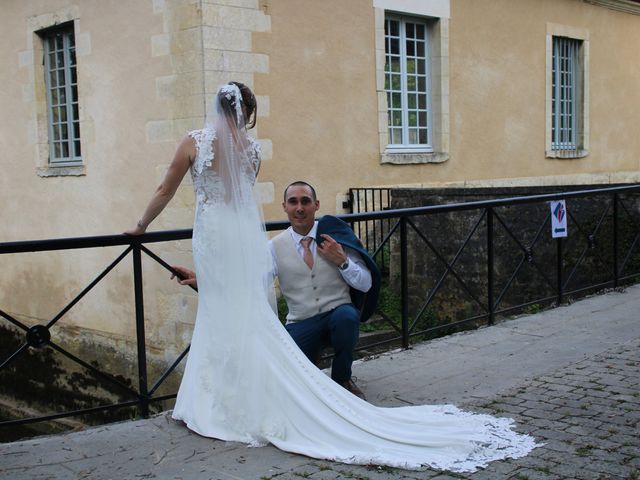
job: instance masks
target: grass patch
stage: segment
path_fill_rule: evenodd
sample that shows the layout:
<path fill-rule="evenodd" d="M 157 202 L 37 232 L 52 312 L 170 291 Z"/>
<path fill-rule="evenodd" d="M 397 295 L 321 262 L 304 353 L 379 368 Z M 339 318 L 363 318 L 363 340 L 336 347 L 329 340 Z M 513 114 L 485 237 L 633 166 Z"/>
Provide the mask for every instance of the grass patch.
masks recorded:
<path fill-rule="evenodd" d="M 576 451 L 576 455 L 580 456 L 581 457 L 586 457 L 591 454 L 591 452 L 594 447 L 593 445 L 585 445 L 587 446 L 579 447 Z"/>

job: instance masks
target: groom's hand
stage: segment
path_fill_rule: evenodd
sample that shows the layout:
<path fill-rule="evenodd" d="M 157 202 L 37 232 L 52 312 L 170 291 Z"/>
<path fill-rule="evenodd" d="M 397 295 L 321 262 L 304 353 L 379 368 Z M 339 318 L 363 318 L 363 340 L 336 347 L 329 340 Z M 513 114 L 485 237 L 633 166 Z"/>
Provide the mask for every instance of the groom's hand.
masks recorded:
<path fill-rule="evenodd" d="M 317 250 L 320 255 L 328 261 L 337 266 L 341 265 L 347 260 L 347 256 L 341 244 L 337 242 L 329 235 L 325 234 L 321 234 L 321 237 L 325 240 L 321 243 L 318 243 Z"/>

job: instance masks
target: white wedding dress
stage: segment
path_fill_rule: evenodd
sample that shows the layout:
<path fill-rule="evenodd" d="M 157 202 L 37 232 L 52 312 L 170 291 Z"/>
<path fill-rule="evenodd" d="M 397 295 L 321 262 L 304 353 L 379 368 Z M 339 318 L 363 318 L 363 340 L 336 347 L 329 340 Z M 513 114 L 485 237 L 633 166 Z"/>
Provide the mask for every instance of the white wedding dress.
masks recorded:
<path fill-rule="evenodd" d="M 525 456 L 535 445 L 533 438 L 512 432 L 512 420 L 464 412 L 451 405 L 406 406 L 394 408 L 376 407 L 351 394 L 312 364 L 298 348 L 274 314 L 268 299 L 273 286 L 268 285 L 271 260 L 259 208 L 254 204 L 236 208 L 225 203 L 225 183 L 216 170 L 214 157 L 216 134 L 210 127 L 190 133 L 196 141 L 198 153 L 191 170 L 197 203 L 193 235 L 193 253 L 199 288 L 199 304 L 189 356 L 172 417 L 184 421 L 190 429 L 204 436 L 258 446 L 270 443 L 283 450 L 321 459 L 353 464 L 374 464 L 413 469 L 430 467 L 458 472 L 471 472 L 493 460 Z M 245 181 L 252 186 L 259 161 L 259 151 L 256 141 L 249 139 L 242 172 Z"/>

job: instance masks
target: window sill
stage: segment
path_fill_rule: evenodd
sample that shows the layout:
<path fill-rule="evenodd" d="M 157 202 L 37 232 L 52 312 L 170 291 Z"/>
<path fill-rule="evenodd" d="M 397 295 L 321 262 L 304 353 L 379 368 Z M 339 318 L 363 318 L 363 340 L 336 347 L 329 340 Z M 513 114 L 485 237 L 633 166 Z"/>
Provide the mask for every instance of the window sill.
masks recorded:
<path fill-rule="evenodd" d="M 555 159 L 577 159 L 586 157 L 590 153 L 586 150 L 580 150 L 556 150 L 546 151 L 546 158 Z"/>
<path fill-rule="evenodd" d="M 443 163 L 449 159 L 449 153 L 445 152 L 403 153 L 396 153 L 386 152 L 381 155 L 380 162 L 383 164 L 394 164 L 398 165 L 411 164 Z"/>
<path fill-rule="evenodd" d="M 49 177 L 72 176 L 82 176 L 86 175 L 85 166 L 83 165 L 78 165 L 76 166 L 62 166 L 56 167 L 50 166 L 37 168 L 37 175 L 41 177 Z"/>

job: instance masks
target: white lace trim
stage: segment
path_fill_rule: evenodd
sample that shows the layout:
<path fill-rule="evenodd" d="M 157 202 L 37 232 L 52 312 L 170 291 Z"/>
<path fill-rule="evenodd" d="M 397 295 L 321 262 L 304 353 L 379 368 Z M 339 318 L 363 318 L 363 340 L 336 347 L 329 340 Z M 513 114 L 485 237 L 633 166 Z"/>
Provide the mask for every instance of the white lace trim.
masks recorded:
<path fill-rule="evenodd" d="M 210 168 L 214 159 L 213 144 L 216 138 L 216 131 L 210 128 L 203 128 L 205 129 L 196 130 L 188 132 L 188 136 L 195 140 L 197 149 L 197 154 L 192 167 L 196 174 L 200 175 L 205 167 Z"/>
<path fill-rule="evenodd" d="M 262 156 L 261 147 L 260 143 L 252 137 L 248 137 L 250 143 L 249 147 L 251 151 L 250 152 L 250 156 L 254 172 L 258 170 L 259 164 L 260 166 Z"/>
<path fill-rule="evenodd" d="M 188 136 L 194 139 L 196 143 L 197 154 L 192 167 L 194 172 L 198 175 L 202 174 L 205 167 L 210 168 L 214 159 L 213 144 L 217 137 L 215 130 L 210 128 L 205 128 L 200 130 L 195 130 L 188 132 Z M 257 171 L 261 161 L 262 152 L 260 143 L 252 137 L 248 136 L 249 144 L 249 155 L 253 172 Z"/>
<path fill-rule="evenodd" d="M 200 130 L 189 131 L 188 136 L 195 140 L 197 152 L 191 168 L 191 174 L 197 202 L 196 216 L 198 211 L 219 203 L 225 194 L 225 187 L 218 173 L 212 168 L 214 163 L 214 143 L 218 137 L 214 128 L 206 127 Z M 241 170 L 243 175 L 253 184 L 261 162 L 261 151 L 260 144 L 253 138 L 247 135 L 247 155 L 243 157 L 244 161 Z"/>

